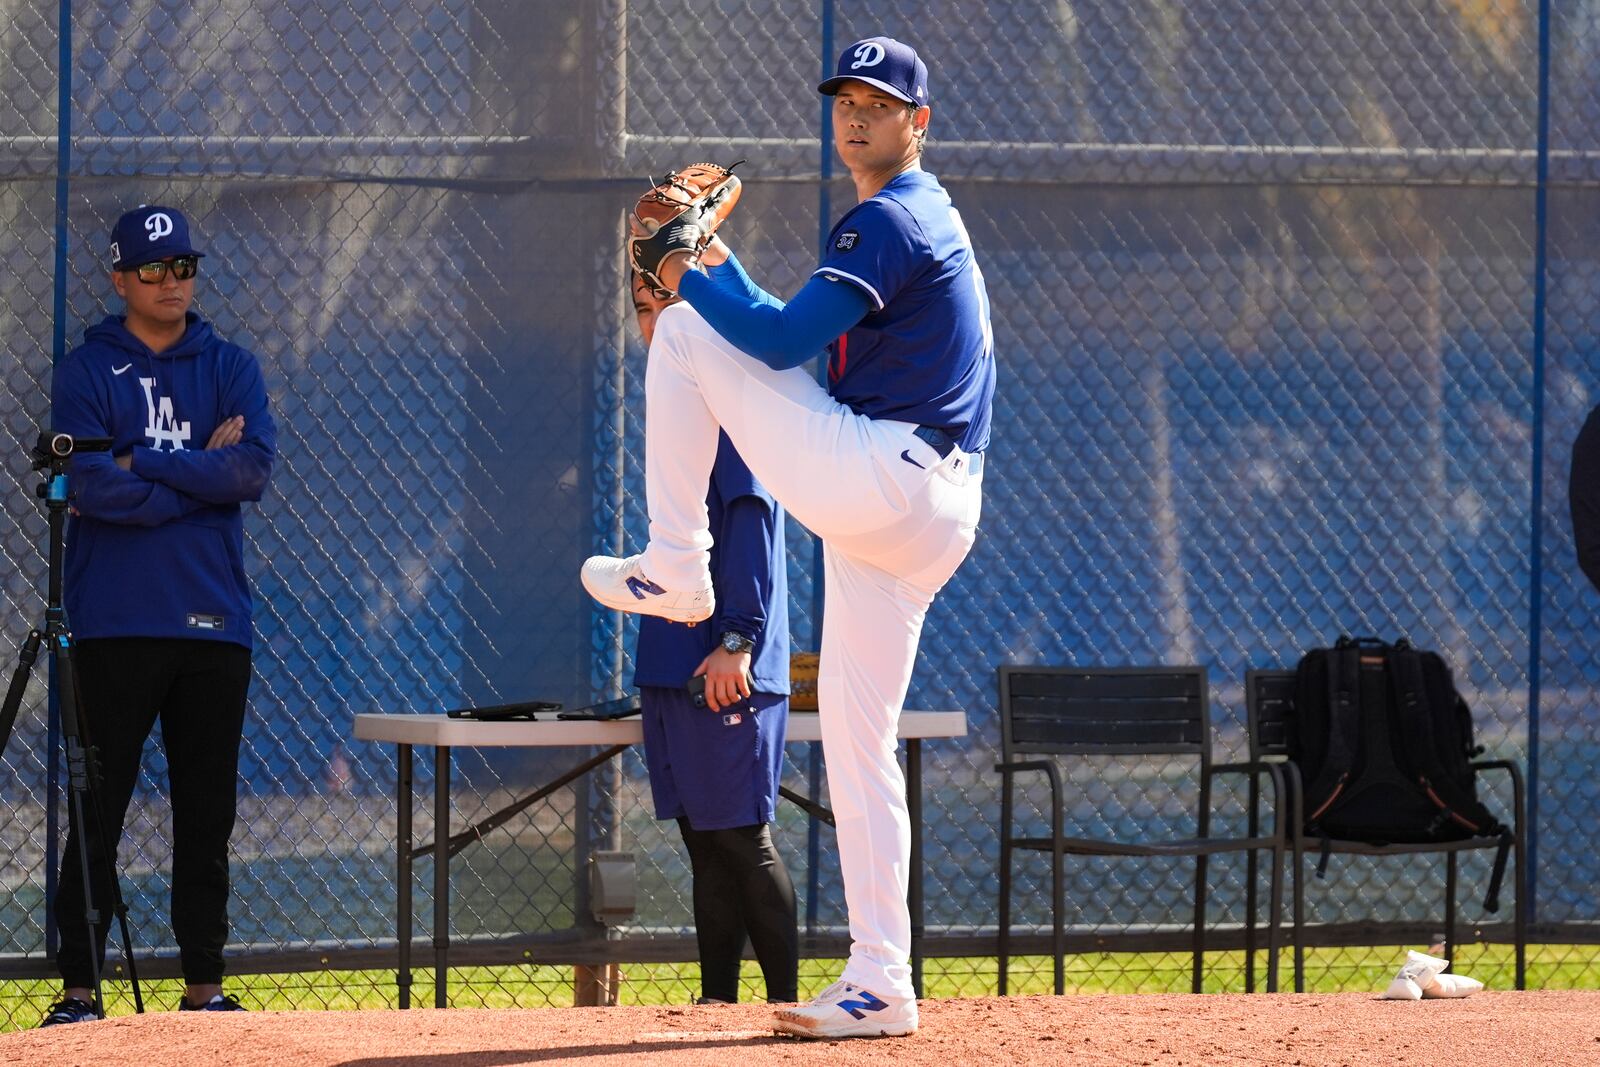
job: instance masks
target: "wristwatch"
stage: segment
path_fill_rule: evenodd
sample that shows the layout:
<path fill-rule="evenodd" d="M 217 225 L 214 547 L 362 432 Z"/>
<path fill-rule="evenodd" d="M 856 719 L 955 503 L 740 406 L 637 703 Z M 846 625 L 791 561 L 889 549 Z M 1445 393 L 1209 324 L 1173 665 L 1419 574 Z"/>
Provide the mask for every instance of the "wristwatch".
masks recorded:
<path fill-rule="evenodd" d="M 754 647 L 754 641 L 749 637 L 739 632 L 730 630 L 722 634 L 720 640 L 721 647 L 726 651 L 733 654 L 751 652 Z"/>

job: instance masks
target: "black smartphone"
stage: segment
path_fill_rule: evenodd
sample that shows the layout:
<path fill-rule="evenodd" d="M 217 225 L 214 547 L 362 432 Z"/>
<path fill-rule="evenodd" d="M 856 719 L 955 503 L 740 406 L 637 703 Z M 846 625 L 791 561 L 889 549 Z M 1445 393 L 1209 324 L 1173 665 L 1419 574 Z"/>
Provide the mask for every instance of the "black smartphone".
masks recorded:
<path fill-rule="evenodd" d="M 454 719 L 468 719 L 480 721 L 512 721 L 516 720 L 533 721 L 538 713 L 548 714 L 559 711 L 563 706 L 560 702 L 542 701 L 526 701 L 493 706 L 454 709 L 447 712 L 448 717 Z"/>
<path fill-rule="evenodd" d="M 559 720 L 608 720 L 624 718 L 640 712 L 640 699 L 636 694 L 614 700 L 598 703 L 587 707 L 563 711 L 557 714 Z"/>
<path fill-rule="evenodd" d="M 706 678 L 703 674 L 689 679 L 685 686 L 691 697 L 692 703 L 696 708 L 703 709 L 708 706 L 705 694 Z"/>

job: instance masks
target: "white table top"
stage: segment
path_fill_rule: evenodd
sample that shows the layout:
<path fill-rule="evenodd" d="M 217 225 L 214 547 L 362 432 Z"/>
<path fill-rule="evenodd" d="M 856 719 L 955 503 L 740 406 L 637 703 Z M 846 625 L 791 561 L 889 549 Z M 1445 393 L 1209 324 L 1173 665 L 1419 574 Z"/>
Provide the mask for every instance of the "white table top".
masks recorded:
<path fill-rule="evenodd" d="M 483 722 L 450 718 L 442 714 L 357 714 L 353 734 L 360 740 L 435 746 L 530 746 L 545 747 L 636 744 L 642 742 L 642 725 L 638 716 L 608 722 L 556 720 L 553 713 L 533 721 Z M 966 714 L 955 711 L 906 711 L 900 715 L 898 737 L 902 739 L 950 738 L 967 735 Z M 821 739 L 819 716 L 813 712 L 790 712 L 786 739 L 790 742 L 816 741 Z"/>

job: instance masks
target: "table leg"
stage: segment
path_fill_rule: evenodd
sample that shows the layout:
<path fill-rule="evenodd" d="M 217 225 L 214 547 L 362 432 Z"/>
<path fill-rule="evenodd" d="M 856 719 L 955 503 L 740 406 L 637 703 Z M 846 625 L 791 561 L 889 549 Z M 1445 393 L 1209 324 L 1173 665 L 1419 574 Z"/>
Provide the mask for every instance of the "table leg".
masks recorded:
<path fill-rule="evenodd" d="M 922 764 L 919 738 L 907 740 L 906 768 L 907 802 L 911 833 L 908 903 L 911 925 L 911 957 L 912 979 L 915 994 L 920 999 L 923 994 L 922 944 L 924 933 L 923 892 L 922 793 Z"/>
<path fill-rule="evenodd" d="M 412 826 L 413 778 L 413 750 L 410 744 L 400 744 L 398 748 L 397 777 L 397 950 L 398 954 L 397 971 L 398 1006 L 402 1009 L 409 1009 L 412 979 L 410 962 L 411 958 L 412 907 L 412 868 L 413 830 Z"/>
<path fill-rule="evenodd" d="M 435 1008 L 447 1008 L 447 974 L 449 887 L 448 869 L 450 857 L 449 838 L 449 800 L 450 750 L 448 746 L 435 746 L 435 846 L 433 851 L 434 873 L 434 931 L 433 942 L 435 957 Z"/>

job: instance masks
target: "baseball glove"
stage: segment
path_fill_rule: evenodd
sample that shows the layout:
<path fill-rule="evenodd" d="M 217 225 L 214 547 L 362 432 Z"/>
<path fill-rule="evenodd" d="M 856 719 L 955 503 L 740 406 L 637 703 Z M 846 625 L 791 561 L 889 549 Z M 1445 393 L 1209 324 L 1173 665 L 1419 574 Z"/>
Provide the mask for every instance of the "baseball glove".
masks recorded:
<path fill-rule="evenodd" d="M 738 201 L 741 190 L 741 180 L 731 173 L 738 163 L 726 168 L 710 163 L 695 163 L 660 178 L 637 202 L 629 218 L 628 246 L 631 263 L 650 287 L 670 293 L 658 273 L 669 255 L 687 251 L 692 262 L 697 260 Z"/>

